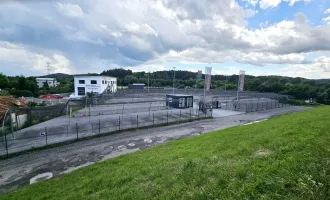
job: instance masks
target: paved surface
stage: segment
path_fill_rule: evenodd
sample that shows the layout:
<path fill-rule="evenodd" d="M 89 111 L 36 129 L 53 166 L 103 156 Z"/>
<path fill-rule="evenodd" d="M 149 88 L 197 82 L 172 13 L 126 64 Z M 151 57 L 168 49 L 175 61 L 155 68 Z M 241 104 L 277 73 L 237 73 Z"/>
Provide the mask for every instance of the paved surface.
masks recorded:
<path fill-rule="evenodd" d="M 55 176 L 59 174 L 68 173 L 78 168 L 86 166 L 96 162 L 115 157 L 124 154 L 147 148 L 170 141 L 192 136 L 194 136 L 212 131 L 245 124 L 250 123 L 254 121 L 266 119 L 279 115 L 309 109 L 305 107 L 286 107 L 259 112 L 255 112 L 246 114 L 236 113 L 229 113 L 234 115 L 223 117 L 218 117 L 211 119 L 175 125 L 121 133 L 116 134 L 79 142 L 59 147 L 43 150 L 21 155 L 16 157 L 4 160 L 0 160 L 0 194 L 10 191 L 29 183 L 32 178 L 45 173 Z"/>
<path fill-rule="evenodd" d="M 103 115 L 104 114 L 93 116 L 77 117 L 70 120 L 70 124 L 66 116 L 61 116 L 39 124 L 23 129 L 12 134 L 7 135 L 7 143 L 3 141 L 0 144 L 0 155 L 6 155 L 6 143 L 8 150 L 8 154 L 12 153 L 19 152 L 33 148 L 61 142 L 96 135 L 102 133 L 108 133 L 120 130 L 135 129 L 143 127 L 176 122 L 187 120 L 191 120 L 199 118 L 205 118 L 212 114 L 210 112 L 206 115 L 194 108 L 190 109 L 175 109 L 165 110 L 159 109 L 160 105 L 149 112 L 149 104 L 138 105 L 134 104 L 134 111 L 122 114 L 115 112 L 113 114 Z M 109 111 L 109 108 L 116 111 L 116 104 L 111 106 L 99 106 L 91 109 L 94 111 L 99 112 Z M 237 112 L 228 112 L 222 109 L 221 116 L 237 114 Z M 84 109 L 76 112 L 75 114 L 80 114 L 85 112 Z"/>

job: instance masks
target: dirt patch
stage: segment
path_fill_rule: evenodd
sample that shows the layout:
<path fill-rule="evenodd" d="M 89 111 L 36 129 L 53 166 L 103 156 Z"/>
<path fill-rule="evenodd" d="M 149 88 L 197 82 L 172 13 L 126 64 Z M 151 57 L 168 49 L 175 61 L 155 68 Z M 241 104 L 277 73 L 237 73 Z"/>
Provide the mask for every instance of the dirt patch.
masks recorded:
<path fill-rule="evenodd" d="M 267 149 L 260 149 L 258 150 L 253 154 L 257 157 L 265 157 L 270 155 L 271 153 L 272 155 L 272 151 L 271 151 Z"/>

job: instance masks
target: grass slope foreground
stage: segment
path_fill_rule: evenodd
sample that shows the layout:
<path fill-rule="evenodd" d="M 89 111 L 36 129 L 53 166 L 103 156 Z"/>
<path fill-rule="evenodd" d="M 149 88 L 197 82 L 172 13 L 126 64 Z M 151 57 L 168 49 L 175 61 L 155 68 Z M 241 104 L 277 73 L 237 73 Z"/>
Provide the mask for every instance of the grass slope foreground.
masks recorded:
<path fill-rule="evenodd" d="M 312 110 L 283 116 L 259 123 L 245 126 L 236 127 L 199 136 L 176 141 L 149 149 L 102 162 L 76 171 L 70 174 L 25 187 L 15 192 L 2 195 L 0 199 L 34 199 L 80 199 L 182 199 L 330 199 L 330 133 L 330 107 L 320 107 Z"/>

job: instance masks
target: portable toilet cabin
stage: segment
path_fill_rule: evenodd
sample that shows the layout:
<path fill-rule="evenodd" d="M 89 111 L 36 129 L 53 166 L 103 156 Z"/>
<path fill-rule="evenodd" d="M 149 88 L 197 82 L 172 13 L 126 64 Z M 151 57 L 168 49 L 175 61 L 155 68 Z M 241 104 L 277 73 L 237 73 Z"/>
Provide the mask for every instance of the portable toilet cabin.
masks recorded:
<path fill-rule="evenodd" d="M 193 97 L 192 95 L 174 94 L 167 94 L 166 97 L 166 106 L 168 107 L 180 109 L 188 108 L 192 108 L 193 106 Z"/>

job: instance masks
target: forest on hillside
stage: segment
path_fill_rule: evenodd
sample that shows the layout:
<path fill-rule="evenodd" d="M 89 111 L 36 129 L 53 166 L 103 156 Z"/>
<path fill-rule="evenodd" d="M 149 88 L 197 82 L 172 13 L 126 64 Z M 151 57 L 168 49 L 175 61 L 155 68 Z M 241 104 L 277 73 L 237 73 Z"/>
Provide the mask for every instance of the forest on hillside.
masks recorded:
<path fill-rule="evenodd" d="M 316 100 L 317 102 L 325 104 L 330 104 L 330 82 L 326 79 L 316 80 L 278 76 L 257 76 L 245 75 L 245 81 L 244 90 L 248 91 L 271 92 L 282 94 L 291 95 L 300 100 L 304 100 L 312 98 Z M 60 93 L 73 92 L 73 76 L 65 74 L 54 74 L 45 76 L 56 78 L 60 83 L 60 85 L 54 88 L 50 88 L 46 85 L 42 88 L 38 88 L 36 84 L 35 77 L 13 76 L 7 76 L 0 73 L 0 89 L 2 89 L 0 95 L 29 96 L 36 96 L 47 93 Z M 129 70 L 118 68 L 103 71 L 100 75 L 104 75 L 118 77 L 118 86 L 126 86 L 133 83 L 143 83 L 148 84 L 148 73 L 144 72 L 133 72 Z M 204 75 L 198 80 L 196 79 L 197 73 L 178 70 L 180 71 L 175 71 L 175 88 L 204 88 Z M 228 76 L 222 75 L 212 75 L 211 89 L 226 90 L 237 90 L 238 75 L 232 75 Z M 161 71 L 151 72 L 149 75 L 149 83 L 150 87 L 173 87 L 173 70 L 168 71 Z"/>

